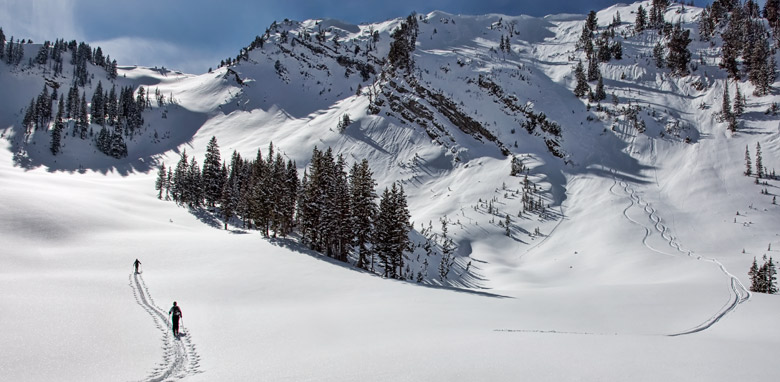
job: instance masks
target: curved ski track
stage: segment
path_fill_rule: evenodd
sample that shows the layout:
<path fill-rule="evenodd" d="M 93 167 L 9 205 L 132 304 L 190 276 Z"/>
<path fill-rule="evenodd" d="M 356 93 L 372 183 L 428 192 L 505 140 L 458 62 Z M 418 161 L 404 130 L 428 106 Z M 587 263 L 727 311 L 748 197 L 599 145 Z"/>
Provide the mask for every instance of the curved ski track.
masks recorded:
<path fill-rule="evenodd" d="M 614 190 L 615 186 L 619 185 L 628 197 L 630 201 L 629 205 L 623 210 L 624 217 L 632 223 L 645 228 L 645 235 L 642 241 L 643 245 L 653 252 L 667 256 L 686 255 L 697 260 L 711 262 L 717 265 L 720 269 L 730 280 L 730 295 L 728 300 L 716 313 L 700 324 L 687 330 L 669 335 L 674 336 L 686 335 L 704 331 L 712 326 L 742 303 L 748 300 L 751 295 L 747 288 L 716 259 L 695 255 L 691 250 L 684 250 L 675 237 L 671 235 L 668 228 L 663 222 L 656 209 L 641 198 L 633 188 L 627 182 L 619 181 L 614 177 L 614 182 L 609 190 L 613 195 L 620 196 Z M 671 254 L 652 247 L 647 241 L 654 231 L 658 232 L 662 238 L 677 254 Z M 649 220 L 650 226 L 634 220 L 628 215 L 628 211 L 635 206 L 640 208 Z"/>
<path fill-rule="evenodd" d="M 167 313 L 162 309 L 156 306 L 141 275 L 133 272 L 130 276 L 130 284 L 137 303 L 152 317 L 155 325 L 162 334 L 163 349 L 164 353 L 162 362 L 153 370 L 149 376 L 141 381 L 146 382 L 157 382 L 177 380 L 192 374 L 199 373 L 199 356 L 192 341 L 190 332 L 182 329 L 179 339 L 173 337 Z"/>

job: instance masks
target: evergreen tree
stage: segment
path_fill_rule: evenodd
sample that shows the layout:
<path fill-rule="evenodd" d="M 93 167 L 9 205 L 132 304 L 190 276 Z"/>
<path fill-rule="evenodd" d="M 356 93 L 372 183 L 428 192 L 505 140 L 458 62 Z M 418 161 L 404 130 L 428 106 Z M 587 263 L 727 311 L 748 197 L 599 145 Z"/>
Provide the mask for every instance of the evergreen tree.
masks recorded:
<path fill-rule="evenodd" d="M 184 198 L 187 185 L 187 173 L 189 166 L 186 150 L 183 150 L 179 161 L 176 167 L 172 183 L 172 196 L 174 201 L 178 204 L 182 204 L 185 202 Z"/>
<path fill-rule="evenodd" d="M 757 142 L 756 145 L 756 158 L 755 160 L 756 174 L 758 178 L 763 178 L 765 174 L 764 173 L 763 163 L 762 156 L 761 147 L 759 142 Z"/>
<path fill-rule="evenodd" d="M 673 74 L 680 76 L 685 76 L 689 74 L 688 65 L 690 63 L 691 55 L 688 46 L 691 42 L 689 30 L 682 30 L 681 23 L 679 22 L 675 24 L 668 46 L 669 46 L 669 52 L 667 58 L 667 62 Z"/>
<path fill-rule="evenodd" d="M 724 121 L 728 122 L 728 127 L 730 131 L 735 132 L 737 125 L 736 118 L 732 112 L 731 107 L 731 103 L 728 88 L 728 81 L 726 81 L 724 88 L 724 92 L 723 96 L 722 105 L 721 115 Z"/>
<path fill-rule="evenodd" d="M 162 163 L 158 171 L 158 175 L 155 184 L 155 188 L 158 192 L 158 199 L 162 199 L 163 190 L 165 189 L 165 185 L 167 182 L 167 171 L 164 163 Z"/>
<path fill-rule="evenodd" d="M 390 190 L 386 188 L 381 198 L 377 218 L 375 222 L 374 251 L 382 263 L 385 277 L 398 278 L 403 278 L 403 254 L 410 246 L 408 237 L 409 227 L 409 214 L 406 204 L 404 190 L 395 183 Z"/>
<path fill-rule="evenodd" d="M 742 50 L 743 44 L 743 24 L 738 12 L 733 14 L 725 31 L 721 33 L 723 39 L 723 43 L 721 51 L 721 60 L 720 67 L 727 71 L 729 78 L 740 79 L 739 67 L 737 60 Z"/>
<path fill-rule="evenodd" d="M 295 216 L 297 197 L 299 190 L 299 182 L 297 166 L 292 160 L 288 160 L 284 177 L 283 194 L 281 201 L 281 229 L 280 233 L 283 237 L 291 233 L 295 224 Z"/>
<path fill-rule="evenodd" d="M 714 19 L 711 15 L 711 9 L 709 5 L 703 9 L 700 17 L 698 25 L 699 29 L 699 39 L 702 41 L 709 41 L 713 35 L 715 31 L 716 26 L 715 25 Z"/>
<path fill-rule="evenodd" d="M 31 99 L 30 103 L 26 110 L 25 115 L 23 119 L 22 125 L 24 126 L 26 134 L 32 133 L 37 118 L 35 114 L 36 107 L 35 100 Z"/>
<path fill-rule="evenodd" d="M 5 47 L 6 37 L 1 27 L 0 28 L 0 59 L 3 59 L 5 54 Z"/>
<path fill-rule="evenodd" d="M 585 26 L 592 32 L 594 32 L 598 30 L 598 21 L 597 16 L 595 11 L 591 10 L 588 14 L 586 19 L 586 23 Z"/>
<path fill-rule="evenodd" d="M 105 109 L 104 100 L 103 90 L 101 81 L 99 81 L 97 85 L 93 94 L 91 108 L 91 116 L 92 122 L 102 126 L 106 125 L 105 124 L 105 118 L 104 113 Z"/>
<path fill-rule="evenodd" d="M 14 49 L 14 39 L 13 35 L 6 46 L 6 51 L 5 56 L 6 62 L 9 66 L 10 65 L 14 64 L 14 56 L 15 58 Z"/>
<path fill-rule="evenodd" d="M 393 68 L 399 68 L 404 70 L 410 74 L 414 64 L 411 53 L 415 50 L 416 40 L 419 31 L 416 16 L 413 12 L 405 21 L 400 24 L 399 28 L 393 31 L 391 35 L 393 39 L 390 46 L 390 50 L 388 54 L 388 61 Z"/>
<path fill-rule="evenodd" d="M 203 187 L 200 168 L 196 160 L 193 158 L 189 166 L 186 177 L 187 177 L 187 187 L 184 192 L 186 200 L 190 207 L 199 207 L 202 205 L 203 197 Z"/>
<path fill-rule="evenodd" d="M 599 67 L 599 63 L 594 54 L 589 57 L 587 77 L 588 81 L 594 81 L 598 80 L 601 76 L 600 68 Z"/>
<path fill-rule="evenodd" d="M 753 47 L 750 52 L 746 52 L 746 65 L 750 82 L 756 86 L 755 94 L 760 96 L 767 94 L 774 79 L 770 72 L 774 70 L 771 63 L 770 57 L 771 53 L 768 42 L 765 38 L 760 38 L 753 43 Z"/>
<path fill-rule="evenodd" d="M 766 18 L 770 25 L 773 29 L 777 29 L 778 23 L 780 20 L 780 0 L 766 0 L 763 12 L 763 16 Z"/>
<path fill-rule="evenodd" d="M 586 56 L 590 57 L 594 51 L 594 47 L 592 39 L 593 39 L 593 32 L 585 24 L 582 29 L 581 35 L 579 40 L 576 46 L 578 50 L 581 49 L 585 52 Z"/>
<path fill-rule="evenodd" d="M 579 61 L 575 69 L 575 73 L 576 85 L 574 91 L 574 95 L 579 98 L 583 97 L 590 92 L 590 88 L 587 82 L 587 80 L 582 63 L 583 62 Z"/>
<path fill-rule="evenodd" d="M 78 116 L 76 124 L 81 139 L 86 139 L 87 137 L 88 127 L 89 123 L 87 111 L 87 104 L 86 100 L 85 93 L 82 93 L 82 95 L 79 107 L 80 107 Z"/>
<path fill-rule="evenodd" d="M 213 135 L 208 144 L 203 165 L 202 179 L 204 190 L 204 194 L 207 206 L 211 207 L 215 207 L 216 203 L 220 201 L 223 191 L 222 167 L 222 161 L 216 137 Z"/>
<path fill-rule="evenodd" d="M 765 274 L 765 284 L 766 286 L 765 293 L 776 294 L 778 291 L 776 276 L 777 273 L 775 265 L 771 256 L 765 266 L 766 267 Z"/>
<path fill-rule="evenodd" d="M 743 115 L 745 106 L 744 99 L 740 91 L 739 85 L 737 82 L 735 93 L 733 104 L 734 104 L 733 108 L 733 112 L 735 117 L 739 117 Z"/>
<path fill-rule="evenodd" d="M 643 31 L 647 28 L 647 13 L 645 9 L 640 5 L 637 11 L 635 26 L 635 28 L 634 28 L 637 33 L 641 33 Z"/>
<path fill-rule="evenodd" d="M 79 100 L 77 87 L 71 86 L 68 92 L 66 107 L 66 113 L 65 118 L 76 118 L 79 110 Z"/>
<path fill-rule="evenodd" d="M 598 102 L 602 101 L 602 100 L 606 99 L 606 93 L 604 88 L 603 79 L 600 75 L 598 81 L 596 88 L 596 89 L 593 95 L 593 101 Z"/>
<path fill-rule="evenodd" d="M 654 47 L 653 52 L 653 56 L 655 60 L 656 67 L 658 68 L 662 68 L 665 66 L 664 51 L 663 44 L 662 46 L 659 40 Z"/>
<path fill-rule="evenodd" d="M 619 41 L 615 41 L 612 45 L 611 48 L 612 56 L 617 60 L 621 60 L 622 58 L 623 52 L 622 45 Z"/>
<path fill-rule="evenodd" d="M 656 29 L 661 29 L 665 22 L 664 18 L 664 14 L 666 9 L 669 5 L 669 0 L 652 0 L 650 12 L 650 19 L 649 21 L 651 26 Z"/>
<path fill-rule="evenodd" d="M 63 114 L 64 110 L 64 103 L 62 98 L 60 98 L 58 107 L 58 111 L 56 116 L 55 125 L 52 131 L 50 150 L 52 155 L 56 155 L 60 152 L 61 144 L 61 139 L 62 133 L 64 129 Z"/>
<path fill-rule="evenodd" d="M 220 208 L 224 222 L 224 227 L 226 231 L 228 228 L 228 223 L 235 214 L 238 200 L 237 195 L 238 188 L 236 183 L 237 179 L 228 178 L 226 182 L 224 182 L 220 202 Z"/>
<path fill-rule="evenodd" d="M 751 284 L 750 289 L 751 292 L 761 292 L 759 289 L 761 283 L 759 277 L 759 269 L 756 258 L 754 256 L 754 260 L 748 273 L 751 280 Z"/>
<path fill-rule="evenodd" d="M 751 176 L 752 174 L 752 164 L 748 146 L 746 146 L 745 155 L 746 168 L 745 175 L 747 176 Z"/>
<path fill-rule="evenodd" d="M 368 256 L 371 256 L 371 264 L 373 264 L 373 255 L 369 253 L 367 246 L 373 233 L 373 221 L 378 211 L 375 202 L 377 196 L 375 192 L 375 182 L 367 160 L 363 159 L 361 163 L 355 163 L 350 172 L 349 178 L 350 182 L 349 184 L 351 203 L 351 223 L 353 234 L 355 240 L 354 244 L 357 248 L 358 254 L 358 258 L 357 267 L 365 269 L 369 266 L 369 260 Z"/>

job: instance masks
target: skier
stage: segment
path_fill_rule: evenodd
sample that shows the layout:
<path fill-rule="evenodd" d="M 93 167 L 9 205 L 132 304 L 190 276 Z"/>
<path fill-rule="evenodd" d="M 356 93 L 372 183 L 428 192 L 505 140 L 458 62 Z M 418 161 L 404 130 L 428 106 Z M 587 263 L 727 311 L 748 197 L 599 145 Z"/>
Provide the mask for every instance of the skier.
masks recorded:
<path fill-rule="evenodd" d="M 172 308 L 169 311 L 169 316 L 173 317 L 172 318 L 172 328 L 174 336 L 177 337 L 179 336 L 179 322 L 183 315 L 182 314 L 181 310 L 174 300 Z"/>
<path fill-rule="evenodd" d="M 138 259 L 136 259 L 133 264 L 135 269 L 135 273 L 138 274 L 139 272 L 139 267 L 141 263 Z"/>

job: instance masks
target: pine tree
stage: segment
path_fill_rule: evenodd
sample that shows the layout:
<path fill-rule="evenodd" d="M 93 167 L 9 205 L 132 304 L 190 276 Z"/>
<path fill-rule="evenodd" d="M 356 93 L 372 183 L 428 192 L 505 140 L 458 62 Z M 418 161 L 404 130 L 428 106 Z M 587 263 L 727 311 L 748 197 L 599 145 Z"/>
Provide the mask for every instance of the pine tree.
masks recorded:
<path fill-rule="evenodd" d="M 771 294 L 777 294 L 778 290 L 776 278 L 777 271 L 774 262 L 771 256 L 766 264 L 765 278 L 766 277 L 765 281 L 766 287 L 765 292 Z"/>
<path fill-rule="evenodd" d="M 223 189 L 222 178 L 222 168 L 221 170 L 222 161 L 216 137 L 212 136 L 207 146 L 202 172 L 202 178 L 204 190 L 204 194 L 207 206 L 214 207 L 221 197 Z"/>
<path fill-rule="evenodd" d="M 767 19 L 771 28 L 777 29 L 780 18 L 780 0 L 766 0 L 763 12 L 763 16 Z"/>
<path fill-rule="evenodd" d="M 585 24 L 582 29 L 581 35 L 579 40 L 576 46 L 578 50 L 581 49 L 585 52 L 586 56 L 590 57 L 593 53 L 594 49 L 592 38 L 593 34 L 591 30 Z"/>
<path fill-rule="evenodd" d="M 724 121 L 728 122 L 728 127 L 730 131 L 735 132 L 737 124 L 736 123 L 736 119 L 732 112 L 731 107 L 731 103 L 728 88 L 728 81 L 725 81 L 724 92 L 722 102 L 722 106 L 721 115 Z"/>
<path fill-rule="evenodd" d="M 167 182 L 167 171 L 164 163 L 162 163 L 158 171 L 158 175 L 155 184 L 155 188 L 158 192 L 158 199 L 162 199 L 163 190 L 165 189 L 165 185 Z"/>
<path fill-rule="evenodd" d="M 447 278 L 452 266 L 454 263 L 454 258 L 453 254 L 455 249 L 455 245 L 451 238 L 447 238 L 445 237 L 441 247 L 442 247 L 442 256 L 440 260 L 439 269 L 439 276 L 441 281 L 444 282 Z"/>
<path fill-rule="evenodd" d="M 385 277 L 403 279 L 404 257 L 404 252 L 410 248 L 410 243 L 408 238 L 409 226 L 409 213 L 403 188 L 394 183 L 391 189 L 386 188 L 380 201 L 379 211 L 375 222 L 374 249 L 383 265 Z"/>
<path fill-rule="evenodd" d="M 761 148 L 759 141 L 756 144 L 756 157 L 755 162 L 756 172 L 757 178 L 763 178 L 765 174 L 764 173 L 762 157 Z"/>
<path fill-rule="evenodd" d="M 5 54 L 5 47 L 6 37 L 1 27 L 0 28 L 0 59 L 3 59 Z"/>
<path fill-rule="evenodd" d="M 745 175 L 747 176 L 751 176 L 752 174 L 752 164 L 748 146 L 746 146 L 745 155 L 746 168 Z"/>
<path fill-rule="evenodd" d="M 689 74 L 688 65 L 691 59 L 691 54 L 687 46 L 691 43 L 690 34 L 690 30 L 682 30 L 681 23 L 679 22 L 675 24 L 668 46 L 669 46 L 669 52 L 667 58 L 668 65 L 671 69 L 673 74 L 680 76 L 686 76 Z"/>
<path fill-rule="evenodd" d="M 649 21 L 651 26 L 656 29 L 661 29 L 661 28 L 665 22 L 664 18 L 664 14 L 669 4 L 669 0 L 652 0 L 651 8 L 650 13 L 650 19 Z"/>
<path fill-rule="evenodd" d="M 663 44 L 662 46 L 660 42 L 661 41 L 657 42 L 653 49 L 653 56 L 655 60 L 656 67 L 658 68 L 662 68 L 666 65 L 664 57 L 664 51 Z"/>
<path fill-rule="evenodd" d="M 237 199 L 236 195 L 237 187 L 236 180 L 231 181 L 229 177 L 225 183 L 224 181 L 220 202 L 220 208 L 224 222 L 224 229 L 228 230 L 228 223 L 233 216 L 235 216 L 235 212 L 237 205 Z"/>
<path fill-rule="evenodd" d="M 7 46 L 5 55 L 6 63 L 11 66 L 14 62 L 14 46 L 15 48 L 14 41 L 14 37 L 12 36 L 6 46 Z"/>
<path fill-rule="evenodd" d="M 104 114 L 105 108 L 103 94 L 102 82 L 100 80 L 97 85 L 93 94 L 91 108 L 91 116 L 92 122 L 102 126 L 106 125 L 105 124 L 105 118 Z"/>
<path fill-rule="evenodd" d="M 740 79 L 739 67 L 737 61 L 738 57 L 742 50 L 743 44 L 743 24 L 738 11 L 732 15 L 726 30 L 721 33 L 723 40 L 721 52 L 721 60 L 720 67 L 727 71 L 729 78 Z"/>
<path fill-rule="evenodd" d="M 596 89 L 592 96 L 592 101 L 597 102 L 599 102 L 605 99 L 606 99 L 606 93 L 604 87 L 603 81 L 603 77 L 599 76 L 598 82 L 596 88 Z"/>
<path fill-rule="evenodd" d="M 619 41 L 615 41 L 611 47 L 612 56 L 617 60 L 621 60 L 623 55 L 623 52 L 622 45 Z"/>
<path fill-rule="evenodd" d="M 583 98 L 587 94 L 590 92 L 590 88 L 587 82 L 587 80 L 582 63 L 583 62 L 579 61 L 575 69 L 575 73 L 576 85 L 574 91 L 574 95 L 579 98 Z"/>
<path fill-rule="evenodd" d="M 63 116 L 64 110 L 64 103 L 62 98 L 60 97 L 59 101 L 58 110 L 56 117 L 54 129 L 52 131 L 50 150 L 52 154 L 56 156 L 60 151 L 61 147 L 61 139 L 64 128 Z"/>
<path fill-rule="evenodd" d="M 26 110 L 25 115 L 23 119 L 22 125 L 24 126 L 26 134 L 31 134 L 35 125 L 35 122 L 37 118 L 35 114 L 36 109 L 35 100 L 31 99 L 30 103 Z"/>
<path fill-rule="evenodd" d="M 740 91 L 739 85 L 737 82 L 736 87 L 735 94 L 733 103 L 734 105 L 733 109 L 733 113 L 735 117 L 739 117 L 743 115 L 745 106 L 743 97 Z"/>
<path fill-rule="evenodd" d="M 369 260 L 368 256 L 371 256 L 371 263 L 373 263 L 373 255 L 368 251 L 367 244 L 369 244 L 373 231 L 373 221 L 377 213 L 377 207 L 375 203 L 376 196 L 375 187 L 376 183 L 373 178 L 373 174 L 366 159 L 363 159 L 361 163 L 354 163 L 349 176 L 350 183 L 349 183 L 351 203 L 351 225 L 358 253 L 358 258 L 357 267 L 365 269 L 369 266 Z"/>
<path fill-rule="evenodd" d="M 89 123 L 87 111 L 87 104 L 86 100 L 85 93 L 82 93 L 81 101 L 80 102 L 80 107 L 78 117 L 76 125 L 79 131 L 79 135 L 82 140 L 87 138 L 88 127 Z"/>
<path fill-rule="evenodd" d="M 588 68 L 587 77 L 588 81 L 594 81 L 598 80 L 601 76 L 598 59 L 593 55 L 589 56 Z"/>
<path fill-rule="evenodd" d="M 647 14 L 645 9 L 640 5 L 637 11 L 635 26 L 635 28 L 634 28 L 637 33 L 641 33 L 643 31 L 647 28 Z"/>
<path fill-rule="evenodd" d="M 750 289 L 751 292 L 760 292 L 759 269 L 756 258 L 754 256 L 754 260 L 748 273 L 751 280 L 751 284 Z"/>
<path fill-rule="evenodd" d="M 595 11 L 591 10 L 588 14 L 585 26 L 592 32 L 593 32 L 597 31 L 598 27 L 598 22 L 597 15 Z"/>
<path fill-rule="evenodd" d="M 189 166 L 187 154 L 185 148 L 182 152 L 179 162 L 177 163 L 172 182 L 172 195 L 173 199 L 177 204 L 181 204 L 185 203 L 184 197 L 187 186 L 187 173 Z"/>
<path fill-rule="evenodd" d="M 203 187 L 200 168 L 196 160 L 193 158 L 190 163 L 187 173 L 187 187 L 185 191 L 185 198 L 190 207 L 199 207 L 202 205 L 203 197 Z"/>

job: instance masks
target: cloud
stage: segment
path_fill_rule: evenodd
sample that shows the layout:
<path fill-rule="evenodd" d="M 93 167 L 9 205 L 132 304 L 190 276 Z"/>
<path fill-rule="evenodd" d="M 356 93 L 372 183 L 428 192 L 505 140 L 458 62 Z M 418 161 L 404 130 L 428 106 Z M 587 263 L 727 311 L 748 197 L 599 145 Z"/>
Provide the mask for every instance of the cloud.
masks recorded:
<path fill-rule="evenodd" d="M 165 67 L 172 70 L 177 70 L 187 73 L 199 74 L 207 71 L 209 67 L 216 67 L 218 60 L 212 52 L 204 52 L 195 48 L 178 45 L 162 40 L 138 37 L 121 37 L 107 40 L 88 42 L 94 48 L 99 46 L 105 54 L 110 55 L 112 59 L 116 59 L 119 65 L 132 65 Z"/>
<path fill-rule="evenodd" d="M 52 41 L 58 38 L 63 38 L 67 40 L 76 39 L 83 40 L 83 33 L 77 22 L 74 14 L 75 0 L 0 0 L 0 24 L 7 38 L 13 36 L 17 39 L 22 38 L 31 39 L 35 42 Z"/>

